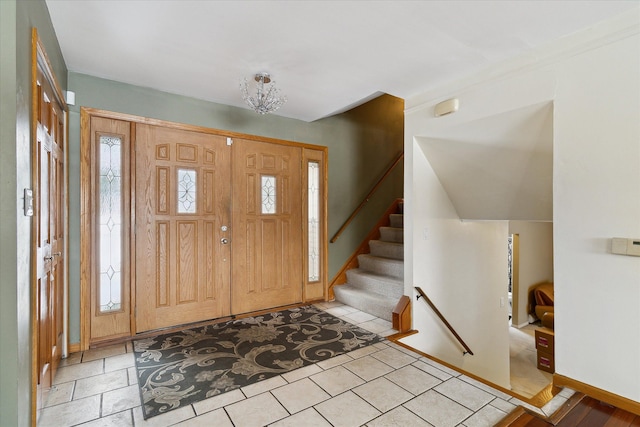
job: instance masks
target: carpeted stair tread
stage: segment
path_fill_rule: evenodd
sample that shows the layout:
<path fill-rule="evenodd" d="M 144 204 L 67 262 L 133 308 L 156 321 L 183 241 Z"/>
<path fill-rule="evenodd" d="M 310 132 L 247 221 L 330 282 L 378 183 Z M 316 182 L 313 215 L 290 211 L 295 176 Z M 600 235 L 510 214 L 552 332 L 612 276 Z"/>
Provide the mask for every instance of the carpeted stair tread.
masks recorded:
<path fill-rule="evenodd" d="M 347 276 L 347 284 L 351 285 L 362 290 L 374 292 L 385 296 L 395 298 L 396 303 L 404 293 L 404 284 L 402 280 L 392 277 L 373 274 L 359 268 L 348 270 L 346 274 Z"/>
<path fill-rule="evenodd" d="M 403 243 L 403 232 L 404 232 L 403 228 L 391 227 L 379 227 L 380 235 L 380 240 L 390 242 Z"/>
<path fill-rule="evenodd" d="M 370 254 L 362 254 L 357 257 L 359 268 L 353 268 L 346 271 L 346 284 L 333 286 L 336 300 L 378 317 L 392 321 L 392 313 L 399 299 L 404 293 L 404 221 L 403 217 L 404 205 L 401 201 L 397 206 L 397 212 L 388 216 L 389 226 L 379 227 L 380 239 L 368 241 Z"/>
<path fill-rule="evenodd" d="M 351 285 L 345 284 L 343 285 L 334 286 L 336 300 L 370 314 L 388 321 L 392 323 L 392 313 L 397 303 L 398 299 L 384 296 L 377 293 L 363 290 Z"/>
<path fill-rule="evenodd" d="M 358 256 L 359 268 L 368 272 L 385 276 L 390 276 L 402 280 L 404 277 L 404 264 L 403 260 L 399 260 L 375 256 L 368 254 L 362 254 Z"/>
<path fill-rule="evenodd" d="M 371 240 L 369 242 L 370 254 L 375 256 L 400 260 L 404 260 L 404 245 L 401 243 L 381 241 L 382 240 Z"/>

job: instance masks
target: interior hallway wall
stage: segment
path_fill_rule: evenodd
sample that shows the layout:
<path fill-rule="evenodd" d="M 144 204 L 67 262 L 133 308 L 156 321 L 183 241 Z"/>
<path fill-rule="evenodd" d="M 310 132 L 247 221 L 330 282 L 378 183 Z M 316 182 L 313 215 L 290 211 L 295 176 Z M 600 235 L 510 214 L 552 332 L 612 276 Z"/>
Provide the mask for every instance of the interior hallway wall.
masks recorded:
<path fill-rule="evenodd" d="M 640 258 L 611 254 L 611 238 L 621 236 L 635 238 L 640 236 L 640 106 L 640 17 L 635 10 L 544 47 L 529 55 L 514 59 L 466 79 L 407 100 L 405 147 L 412 170 L 407 171 L 405 182 L 406 201 L 405 230 L 406 241 L 405 273 L 410 279 L 406 291 L 414 283 L 425 283 L 454 298 L 457 287 L 473 285 L 438 281 L 432 270 L 423 268 L 423 225 L 440 218 L 437 208 L 424 209 L 419 200 L 432 198 L 431 186 L 425 185 L 417 170 L 422 161 L 415 147 L 420 137 L 447 123 L 459 123 L 544 102 L 554 102 L 553 226 L 555 303 L 555 367 L 559 374 L 628 399 L 640 402 Z M 460 111 L 435 121 L 432 114 L 434 104 L 453 96 L 460 97 Z M 475 250 L 455 252 L 445 261 L 452 266 L 455 260 L 463 267 L 485 249 L 469 238 L 467 246 L 474 245 Z M 426 324 L 413 324 L 416 329 L 430 331 Z"/>
<path fill-rule="evenodd" d="M 401 340 L 417 349 L 466 371 L 506 388 L 510 388 L 507 289 L 507 245 L 508 221 L 461 221 L 452 203 L 421 148 L 419 138 L 413 138 L 411 144 L 411 190 L 405 190 L 405 219 L 409 216 L 410 232 L 405 221 L 405 295 L 412 295 L 413 328 L 420 332 Z M 419 286 L 471 349 L 474 355 L 463 355 L 464 349 L 423 300 L 416 301 L 414 286 Z"/>
<path fill-rule="evenodd" d="M 66 89 L 67 71 L 44 1 L 29 1 L 1 0 L 0 6 L 0 218 L 0 334 L 2 341 L 0 348 L 0 426 L 29 426 L 31 422 L 31 363 L 32 359 L 31 332 L 31 219 L 23 214 L 24 189 L 33 187 L 31 180 L 31 76 L 32 28 L 36 27 L 62 91 Z"/>

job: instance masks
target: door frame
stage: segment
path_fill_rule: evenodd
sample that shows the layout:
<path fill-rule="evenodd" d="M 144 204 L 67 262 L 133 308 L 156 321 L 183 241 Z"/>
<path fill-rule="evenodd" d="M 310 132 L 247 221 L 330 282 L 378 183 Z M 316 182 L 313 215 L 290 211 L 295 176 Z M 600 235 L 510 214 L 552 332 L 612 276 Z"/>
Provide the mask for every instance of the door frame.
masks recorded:
<path fill-rule="evenodd" d="M 68 162 L 69 155 L 68 144 L 68 116 L 69 110 L 47 54 L 43 43 L 38 34 L 37 28 L 33 27 L 32 32 L 31 65 L 31 174 L 32 189 L 39 185 L 37 164 L 38 160 L 38 142 L 37 138 L 38 120 L 38 70 L 40 70 L 54 91 L 55 101 L 61 106 L 64 116 L 64 129 L 62 137 L 64 150 L 63 157 L 62 221 L 64 245 L 61 249 L 63 260 L 63 299 L 64 305 L 62 309 L 63 327 L 62 356 L 66 357 L 69 351 L 68 334 L 68 260 L 69 246 L 68 237 L 69 233 Z M 38 360 L 40 336 L 39 328 L 37 268 L 38 270 L 37 247 L 37 228 L 40 223 L 40 212 L 35 202 L 32 219 L 31 252 L 31 336 L 31 425 L 35 426 L 37 422 L 38 408 L 38 383 L 39 375 Z"/>
<path fill-rule="evenodd" d="M 91 138 L 91 118 L 97 117 L 131 122 L 134 128 L 136 124 L 145 124 L 227 137 L 230 144 L 233 139 L 242 139 L 298 147 L 302 149 L 302 161 L 318 162 L 321 172 L 321 181 L 320 203 L 322 212 L 320 236 L 320 249 L 322 258 L 319 281 L 310 282 L 305 278 L 302 295 L 303 302 L 326 300 L 328 281 L 328 225 L 327 221 L 328 195 L 328 147 L 298 142 L 247 134 L 195 125 L 186 124 L 87 107 L 81 107 L 81 151 L 80 178 L 81 186 L 80 203 L 81 207 L 80 260 L 80 350 L 88 350 L 91 344 L 90 324 L 91 320 L 91 283 L 94 261 L 91 257 L 91 241 L 90 237 L 91 223 L 91 196 L 90 192 L 91 160 L 88 155 Z M 130 268 L 132 276 L 130 282 L 132 326 L 134 321 L 136 287 L 134 268 Z M 131 229 L 135 226 L 135 209 L 132 204 Z M 135 200 L 135 188 L 131 188 L 130 199 Z M 306 166 L 302 165 L 304 180 L 306 180 Z M 132 152 L 135 156 L 135 141 L 132 139 Z M 303 216 L 303 227 L 306 233 L 306 221 Z M 135 336 L 135 328 L 131 328 L 131 336 Z M 303 215 L 308 214 L 306 205 L 303 210 Z M 306 262 L 302 271 L 307 272 Z M 131 257 L 135 261 L 135 255 Z"/>

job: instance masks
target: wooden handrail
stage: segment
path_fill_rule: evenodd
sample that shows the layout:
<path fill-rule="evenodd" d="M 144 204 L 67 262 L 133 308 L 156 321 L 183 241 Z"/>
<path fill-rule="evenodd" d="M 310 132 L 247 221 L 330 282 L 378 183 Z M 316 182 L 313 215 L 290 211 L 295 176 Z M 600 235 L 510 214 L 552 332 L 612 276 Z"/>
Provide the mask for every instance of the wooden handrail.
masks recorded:
<path fill-rule="evenodd" d="M 381 177 L 369 192 L 364 199 L 330 240 L 330 243 L 334 243 L 359 212 L 370 199 L 373 194 L 380 186 L 387 177 L 404 157 L 404 152 L 401 152 L 396 158 L 390 167 L 386 170 L 385 174 Z"/>
<path fill-rule="evenodd" d="M 467 354 L 474 355 L 472 351 L 441 313 L 420 287 L 415 287 L 419 294 L 416 299 L 423 297 L 425 301 L 432 309 L 440 319 L 455 337 L 458 341 L 466 350 L 463 355 Z"/>

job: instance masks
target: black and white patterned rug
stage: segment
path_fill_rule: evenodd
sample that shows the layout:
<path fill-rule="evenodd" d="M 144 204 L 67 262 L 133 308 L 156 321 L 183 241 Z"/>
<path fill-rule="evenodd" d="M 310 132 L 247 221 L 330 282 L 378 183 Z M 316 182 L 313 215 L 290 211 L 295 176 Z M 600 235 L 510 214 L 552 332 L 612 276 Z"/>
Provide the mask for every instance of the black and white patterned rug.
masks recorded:
<path fill-rule="evenodd" d="M 306 306 L 287 310 L 170 333 L 151 338 L 134 341 L 134 353 L 144 418 L 149 418 L 189 404 L 257 382 L 379 342 L 385 339 L 312 306 Z"/>

